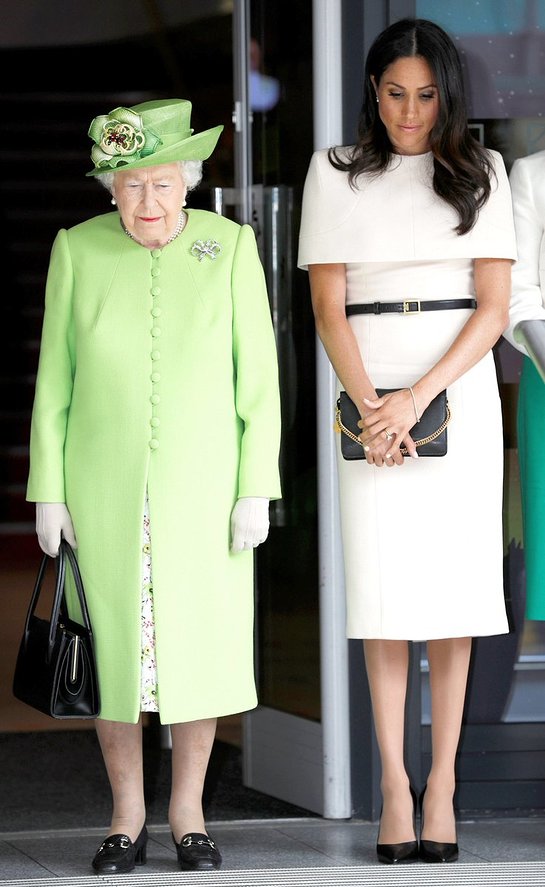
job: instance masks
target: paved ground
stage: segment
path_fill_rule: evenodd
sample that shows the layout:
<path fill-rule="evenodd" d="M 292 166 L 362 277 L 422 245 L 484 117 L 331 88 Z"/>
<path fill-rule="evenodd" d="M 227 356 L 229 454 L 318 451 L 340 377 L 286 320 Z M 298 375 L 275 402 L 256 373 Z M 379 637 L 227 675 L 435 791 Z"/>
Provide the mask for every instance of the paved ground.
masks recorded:
<path fill-rule="evenodd" d="M 234 883 L 229 872 L 255 872 L 261 885 L 288 883 L 288 874 L 299 872 L 298 884 L 307 883 L 303 870 L 314 884 L 352 884 L 354 879 L 363 885 L 375 883 L 468 884 L 545 885 L 545 819 L 496 820 L 460 823 L 458 835 L 461 850 L 459 864 L 447 866 L 433 866 L 418 864 L 401 868 L 380 865 L 375 858 L 376 826 L 356 821 L 327 821 L 320 819 L 298 819 L 209 823 L 209 830 L 220 846 L 224 859 L 221 877 L 216 880 L 201 876 L 203 884 Z M 27 881 L 39 887 L 41 881 L 68 878 L 70 884 L 84 884 L 92 873 L 90 861 L 103 835 L 102 829 L 87 829 L 0 833 L 0 882 L 15 880 L 22 887 Z M 161 883 L 194 883 L 181 874 L 173 880 L 177 868 L 175 851 L 167 828 L 151 826 L 147 865 L 135 871 L 135 881 Z M 250 880 L 234 880 L 241 887 Z M 331 875 L 325 881 L 324 870 Z"/>

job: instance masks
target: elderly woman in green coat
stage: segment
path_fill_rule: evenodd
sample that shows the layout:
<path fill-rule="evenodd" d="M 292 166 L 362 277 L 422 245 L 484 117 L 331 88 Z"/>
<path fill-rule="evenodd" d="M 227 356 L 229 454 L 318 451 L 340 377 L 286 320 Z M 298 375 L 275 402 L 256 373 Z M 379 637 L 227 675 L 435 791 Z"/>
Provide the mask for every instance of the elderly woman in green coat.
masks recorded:
<path fill-rule="evenodd" d="M 92 863 L 98 873 L 126 872 L 145 860 L 147 839 L 142 770 L 141 711 L 157 711 L 172 734 L 172 786 L 169 821 L 181 869 L 218 868 L 222 858 L 205 830 L 201 794 L 218 718 L 256 706 L 253 666 L 253 549 L 268 536 L 268 500 L 280 497 L 278 466 L 280 418 L 275 341 L 263 273 L 252 229 L 206 211 L 185 209 L 187 191 L 199 182 L 202 163 L 214 149 L 222 126 L 195 135 L 190 127 L 191 103 L 176 99 L 119 108 L 91 122 L 93 169 L 87 174 L 99 178 L 110 189 L 117 210 L 59 232 L 52 249 L 32 424 L 28 500 L 37 503 L 37 533 L 43 550 L 55 557 L 62 533 L 77 549 L 95 637 L 101 699 L 97 731 L 114 798 L 111 828 Z"/>

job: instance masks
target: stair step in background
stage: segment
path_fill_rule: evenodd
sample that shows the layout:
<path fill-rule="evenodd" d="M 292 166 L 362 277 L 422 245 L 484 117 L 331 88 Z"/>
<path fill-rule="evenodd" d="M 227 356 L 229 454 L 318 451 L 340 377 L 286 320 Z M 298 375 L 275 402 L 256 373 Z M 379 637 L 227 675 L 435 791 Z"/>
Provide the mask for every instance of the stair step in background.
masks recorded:
<path fill-rule="evenodd" d="M 3 487 L 7 485 L 19 484 L 26 484 L 28 473 L 29 446 L 25 444 L 9 445 L 0 447 L 0 483 Z"/>

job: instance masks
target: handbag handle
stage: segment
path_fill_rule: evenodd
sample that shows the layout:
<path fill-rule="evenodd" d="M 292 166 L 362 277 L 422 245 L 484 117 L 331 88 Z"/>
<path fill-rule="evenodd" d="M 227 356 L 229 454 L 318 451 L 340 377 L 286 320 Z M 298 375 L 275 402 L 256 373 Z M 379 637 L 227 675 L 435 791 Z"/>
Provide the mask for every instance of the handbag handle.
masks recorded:
<path fill-rule="evenodd" d="M 55 641 L 55 636 L 64 595 L 64 583 L 66 575 L 66 563 L 69 562 L 72 573 L 81 611 L 84 626 L 88 632 L 92 633 L 91 625 L 83 587 L 83 583 L 76 558 L 70 544 L 62 537 L 57 558 L 52 558 L 48 555 L 44 554 L 37 576 L 26 618 L 24 632 L 28 634 L 30 620 L 33 615 L 39 599 L 46 569 L 50 560 L 56 560 L 56 581 L 51 614 L 48 644 L 48 662 L 52 653 Z"/>

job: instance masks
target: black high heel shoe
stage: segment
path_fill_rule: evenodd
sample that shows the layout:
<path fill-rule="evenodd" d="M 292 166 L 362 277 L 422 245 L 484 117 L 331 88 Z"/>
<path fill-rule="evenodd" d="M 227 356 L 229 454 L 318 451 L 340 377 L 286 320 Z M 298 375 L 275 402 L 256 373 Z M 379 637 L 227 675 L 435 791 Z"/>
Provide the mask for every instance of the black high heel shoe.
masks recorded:
<path fill-rule="evenodd" d="M 172 838 L 176 848 L 179 865 L 182 870 L 206 870 L 219 869 L 222 862 L 222 857 L 218 848 L 214 841 L 207 834 L 197 833 L 186 833 L 178 844 L 172 834 Z"/>
<path fill-rule="evenodd" d="M 419 851 L 417 839 L 411 841 L 392 844 L 377 843 L 376 848 L 377 857 L 380 862 L 386 864 L 399 864 L 412 862 L 419 859 Z M 416 819 L 417 799 L 415 793 L 412 788 L 410 789 L 413 802 L 413 824 L 416 832 Z"/>
<path fill-rule="evenodd" d="M 142 865 L 146 863 L 148 834 L 145 824 L 134 844 L 126 834 L 116 834 L 108 836 L 98 849 L 92 861 L 92 867 L 98 874 L 108 874 L 127 873 L 132 871 L 136 865 Z"/>
<path fill-rule="evenodd" d="M 419 848 L 419 858 L 423 861 L 430 863 L 449 863 L 457 861 L 459 856 L 459 848 L 457 842 L 438 842 L 421 838 Z M 427 785 L 420 795 L 421 831 L 422 832 L 424 823 L 423 808 L 424 797 Z"/>

